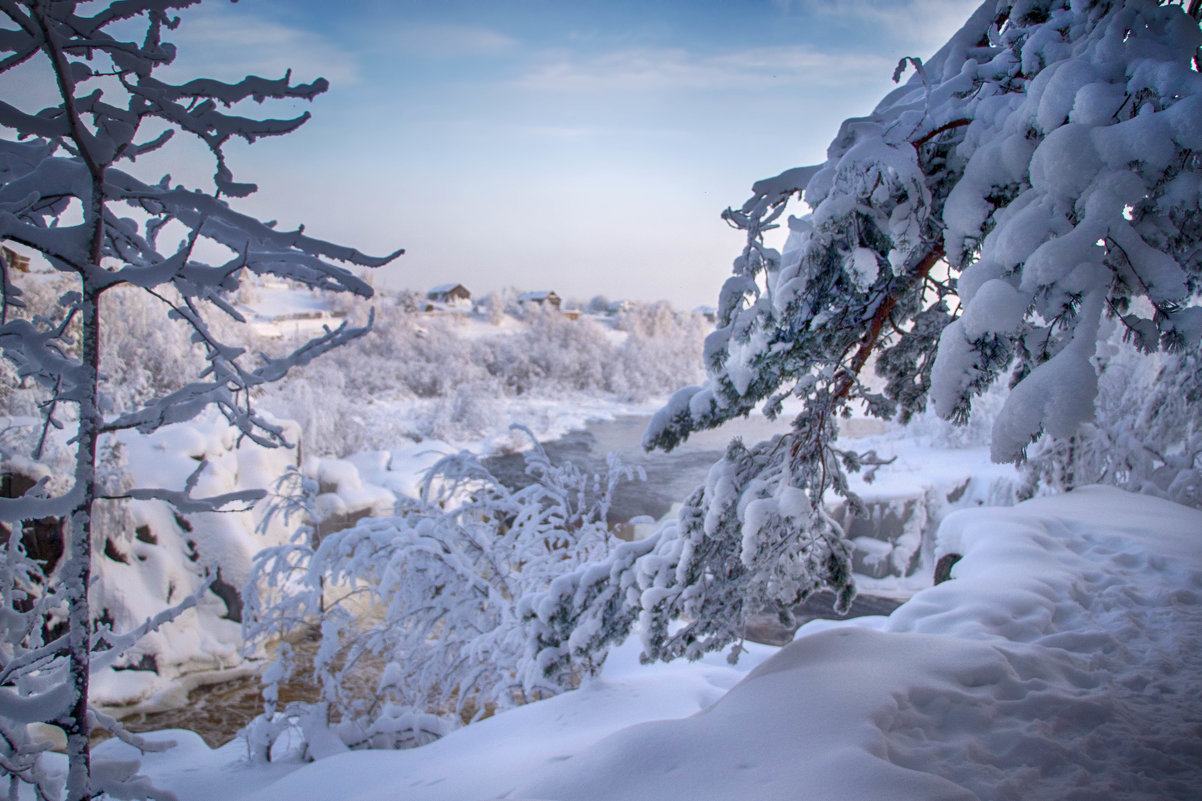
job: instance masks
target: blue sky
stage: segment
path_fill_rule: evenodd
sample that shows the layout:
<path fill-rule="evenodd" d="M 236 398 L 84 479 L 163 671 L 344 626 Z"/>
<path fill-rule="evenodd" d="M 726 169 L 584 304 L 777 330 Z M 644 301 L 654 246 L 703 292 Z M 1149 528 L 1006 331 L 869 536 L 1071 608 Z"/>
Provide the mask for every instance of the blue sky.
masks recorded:
<path fill-rule="evenodd" d="M 975 0 L 726 0 L 610 0 L 606 2 L 346 0 L 243 0 L 235 5 L 210 1 L 189 12 L 173 39 L 180 47 L 180 69 L 235 79 L 244 73 L 277 74 L 290 65 L 302 80 L 324 75 L 332 88 L 309 106 L 314 118 L 297 133 L 233 153 L 236 176 L 259 183 L 261 191 L 246 204 L 254 212 L 288 225 L 304 222 L 311 233 L 378 253 L 403 246 L 408 253 L 377 277 L 377 286 L 419 289 L 458 280 L 480 295 L 496 288 L 551 289 L 568 296 L 671 300 L 681 306 L 712 304 L 742 241 L 719 217 L 723 207 L 743 203 L 752 182 L 796 165 L 820 161 L 842 118 L 865 114 L 890 87 L 891 70 L 902 55 L 929 56 L 974 9 Z"/>

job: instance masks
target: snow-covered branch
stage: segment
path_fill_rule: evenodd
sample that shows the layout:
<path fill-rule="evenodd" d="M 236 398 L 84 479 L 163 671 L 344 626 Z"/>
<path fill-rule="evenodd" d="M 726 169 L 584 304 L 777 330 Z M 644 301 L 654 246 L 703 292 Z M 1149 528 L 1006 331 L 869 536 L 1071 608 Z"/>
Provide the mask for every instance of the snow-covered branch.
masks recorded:
<path fill-rule="evenodd" d="M 544 590 L 576 566 L 606 554 L 612 546 L 606 516 L 615 487 L 641 474 L 612 459 L 606 475 L 590 476 L 569 465 L 553 464 L 537 444 L 526 455 L 527 470 L 535 483 L 515 491 L 504 486 L 470 453 L 443 458 L 427 475 L 421 500 L 404 504 L 393 518 L 371 518 L 312 543 L 310 529 L 303 529 L 294 545 L 261 552 L 248 596 L 247 638 L 277 636 L 303 624 L 319 628 L 323 640 L 312 667 L 322 683 L 322 705 L 301 715 L 309 742 L 328 740 L 327 727 L 347 747 L 394 747 L 422 743 L 492 710 L 562 691 L 600 664 L 602 656 L 560 659 L 554 673 L 530 661 L 528 621 L 519 610 L 525 596 Z M 289 650 L 269 673 L 274 683 L 286 678 L 296 659 Z M 253 729 L 271 737 L 275 704 Z M 269 742 L 251 745 L 266 754 Z"/>
<path fill-rule="evenodd" d="M 53 497 L 37 482 L 22 498 L 0 499 L 0 519 L 13 522 L 53 519 L 56 527 L 28 535 L 57 541 L 52 557 L 25 561 L 28 582 L 13 612 L 37 621 L 25 639 L 10 642 L 17 665 L 23 652 L 43 664 L 42 627 L 66 625 L 67 647 L 61 665 L 39 677 L 24 672 L 0 682 L 0 691 L 17 699 L 56 698 L 50 718 L 67 733 L 69 765 L 66 796 L 79 801 L 106 790 L 128 797 L 159 797 L 125 767 L 92 771 L 87 707 L 94 617 L 89 601 L 94 547 L 114 548 L 112 540 L 93 536 L 97 500 L 167 501 L 181 513 L 207 512 L 232 502 L 253 502 L 260 494 L 244 490 L 197 499 L 194 473 L 184 490 L 128 487 L 106 492 L 97 469 L 108 435 L 134 426 L 144 432 L 193 417 L 213 403 L 244 437 L 262 445 L 285 444 L 284 428 L 252 407 L 252 393 L 296 367 L 363 334 L 367 327 L 329 329 L 280 358 L 256 360 L 226 340 L 201 309 L 206 303 L 234 320 L 242 319 L 229 299 L 243 270 L 285 278 L 315 289 L 371 296 L 371 286 L 353 271 L 387 263 L 401 252 L 377 258 L 294 231 L 288 233 L 231 208 L 224 197 L 249 195 L 255 185 L 234 181 L 223 148 L 234 137 L 248 142 L 296 130 L 309 113 L 285 119 L 261 118 L 220 110 L 246 101 L 309 100 L 327 89 L 323 79 L 307 84 L 250 77 L 231 84 L 202 78 L 177 86 L 155 79 L 154 70 L 173 61 L 176 49 L 160 37 L 180 23 L 169 14 L 197 0 L 121 0 L 108 4 L 0 0 L 0 11 L 10 24 L 0 32 L 0 72 L 39 58 L 59 99 L 52 109 L 29 109 L 8 98 L 0 109 L 0 239 L 37 252 L 72 285 L 56 299 L 29 309 L 26 289 L 43 281 L 4 267 L 0 348 L 20 379 L 34 379 L 51 393 L 41 408 L 46 434 L 63 406 L 73 413 L 74 485 Z M 104 354 L 112 299 L 124 292 L 144 292 L 171 305 L 167 318 L 182 321 L 205 360 L 189 381 L 174 380 L 148 398 L 129 392 L 123 409 L 111 409 L 112 398 L 102 394 Z M 138 178 L 133 159 L 174 144 L 174 132 L 190 133 L 204 144 L 215 167 L 214 186 L 201 191 Z M 180 226 L 187 232 L 184 246 L 162 253 L 157 242 L 160 232 Z M 204 245 L 227 249 L 234 258 L 216 267 L 203 261 Z M 27 532 L 11 534 L 7 559 L 15 559 Z M 117 658 L 133 640 L 110 641 L 106 658 Z M 139 20 L 145 24 L 142 38 L 124 38 L 135 33 Z M 0 725 L 12 743 L 21 739 Z"/>

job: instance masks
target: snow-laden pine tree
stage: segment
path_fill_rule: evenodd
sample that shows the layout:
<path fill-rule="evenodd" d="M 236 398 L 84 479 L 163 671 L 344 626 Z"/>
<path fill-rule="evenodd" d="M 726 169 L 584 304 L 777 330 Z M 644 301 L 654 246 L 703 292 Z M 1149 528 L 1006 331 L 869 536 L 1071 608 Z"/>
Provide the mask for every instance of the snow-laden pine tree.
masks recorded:
<path fill-rule="evenodd" d="M 114 658 L 160 619 L 132 632 L 114 632 L 89 609 L 94 520 L 104 500 L 96 469 L 100 437 L 128 428 L 145 432 L 191 418 L 213 403 L 248 438 L 265 445 L 282 444 L 284 431 L 254 410 L 253 390 L 365 331 L 344 326 L 320 335 L 282 358 L 261 359 L 223 341 L 205 315 L 241 318 L 229 299 L 244 273 L 277 275 L 315 288 L 371 295 L 371 288 L 348 268 L 388 262 L 291 231 L 283 231 L 238 212 L 226 200 L 253 193 L 254 185 L 235 181 L 224 155 L 227 143 L 289 133 L 308 118 L 259 119 L 248 106 L 271 99 L 311 99 L 327 86 L 251 76 L 233 84 L 201 78 L 177 84 L 155 78 L 154 71 L 174 61 L 175 48 L 161 37 L 180 22 L 173 14 L 198 0 L 125 0 L 106 5 L 65 0 L 6 0 L 0 4 L 0 72 L 24 91 L 5 91 L 0 112 L 0 239 L 42 258 L 75 283 L 52 310 L 21 316 L 23 274 L 3 256 L 0 347 L 21 378 L 45 387 L 44 426 L 73 428 L 74 473 L 60 493 L 44 480 L 16 498 L 0 499 L 5 535 L 0 562 L 0 765 L 9 777 L 13 794 L 26 782 L 39 798 L 143 797 L 152 791 L 124 765 L 91 765 L 89 737 L 98 725 L 125 736 L 118 725 L 88 707 L 89 666 Z M 183 387 L 117 414 L 107 413 L 99 392 L 102 328 L 122 322 L 103 318 L 101 298 L 116 287 L 144 291 L 160 303 L 164 319 L 183 321 L 206 356 L 205 371 Z M 192 139 L 215 160 L 212 188 L 188 189 L 166 176 L 143 176 L 134 160 L 176 144 L 175 137 Z M 26 727 L 36 721 L 60 727 L 66 733 L 69 769 L 65 782 L 43 769 L 41 744 Z M 182 511 L 210 510 L 255 494 L 203 499 L 190 497 L 196 474 L 184 490 L 133 488 L 122 497 L 166 499 Z M 62 557 L 52 561 L 27 552 L 25 532 L 42 520 L 63 520 Z"/>
<path fill-rule="evenodd" d="M 987 0 L 933 58 L 899 63 L 915 73 L 866 116 L 845 121 L 821 165 L 794 169 L 755 184 L 751 200 L 725 217 L 747 233 L 747 245 L 720 294 L 718 329 L 706 340 L 706 383 L 678 392 L 651 423 L 643 444 L 670 450 L 694 431 L 713 427 L 762 405 L 772 415 L 790 395 L 806 403 L 785 434 L 749 447 L 736 440 L 672 523 L 651 540 L 620 548 L 607 563 L 560 579 L 548 594 L 527 600 L 527 614 L 547 666 L 601 651 L 639 622 L 647 658 L 696 657 L 740 639 L 747 616 L 769 608 L 782 614 L 817 587 L 833 588 L 844 605 L 854 593 L 843 533 L 823 508 L 827 491 L 848 495 L 845 470 L 857 468 L 857 456 L 835 448 L 835 419 L 858 402 L 877 416 L 907 418 L 930 401 L 942 417 L 966 419 L 975 395 L 1007 373 L 1013 386 L 992 430 L 994 459 L 1016 461 L 1042 433 L 1066 437 L 1093 414 L 1097 377 L 1093 358 L 1103 320 L 1117 320 L 1140 350 L 1197 350 L 1202 325 L 1202 77 L 1199 73 L 1202 5 L 1138 0 Z M 787 219 L 789 235 L 782 253 L 765 246 L 762 235 L 796 206 L 809 212 Z M 886 384 L 883 394 L 872 394 L 860 377 L 872 357 Z"/>

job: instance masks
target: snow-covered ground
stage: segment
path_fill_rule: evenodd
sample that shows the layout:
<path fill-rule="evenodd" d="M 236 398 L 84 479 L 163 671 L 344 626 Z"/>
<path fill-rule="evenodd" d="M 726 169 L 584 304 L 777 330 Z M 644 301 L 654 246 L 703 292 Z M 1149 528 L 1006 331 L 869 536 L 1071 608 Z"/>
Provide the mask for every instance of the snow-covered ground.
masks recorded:
<path fill-rule="evenodd" d="M 889 617 L 808 623 L 785 649 L 753 645 L 737 666 L 717 654 L 697 663 L 641 666 L 633 640 L 612 653 L 601 676 L 579 690 L 498 715 L 413 751 L 346 753 L 306 765 L 283 743 L 271 764 L 251 763 L 241 738 L 213 751 L 191 732 L 160 732 L 150 738 L 176 740 L 177 747 L 144 757 L 150 778 L 183 799 L 382 799 L 799 798 L 1193 798 L 1202 775 L 1202 512 L 1097 487 L 1012 508 L 951 509 L 1011 502 L 1016 478 L 1012 468 L 990 465 L 979 433 L 920 423 L 905 431 L 854 418 L 845 424 L 843 447 L 874 451 L 887 465 L 852 482 L 878 515 L 902 524 L 891 541 L 853 535 L 863 564 L 921 567 L 911 575 L 859 580 L 861 591 L 911 598 Z M 507 425 L 519 421 L 547 439 L 595 420 L 650 412 L 660 404 L 654 399 L 632 402 L 613 396 L 561 393 L 497 398 L 496 425 L 471 439 L 402 441 L 385 450 L 358 450 L 342 460 L 287 452 L 234 452 L 223 425 L 208 416 L 148 439 L 124 441 L 129 470 L 139 482 L 176 486 L 204 459 L 204 494 L 261 486 L 292 463 L 318 482 L 328 511 L 345 515 L 382 512 L 397 493 L 415 494 L 420 473 L 442 455 L 465 448 L 485 456 L 525 444 Z M 260 536 L 252 533 L 260 514 L 179 518 L 154 501 L 133 507 L 133 522 L 148 529 L 114 544 L 125 557 L 108 573 L 132 575 L 113 590 L 114 603 L 199 567 L 163 565 L 146 576 L 145 565 L 195 537 L 199 562 L 226 565 L 228 584 L 242 581 L 229 566 L 245 565 Z M 214 669 L 243 670 L 232 609 L 222 599 L 205 597 L 203 636 L 146 648 L 160 659 L 159 676 L 140 669 L 106 673 L 95 685 L 110 700 L 151 706 Z M 283 289 L 261 302 L 275 325 L 309 300 Z M 500 326 L 465 318 L 457 332 L 465 341 L 512 333 L 512 319 Z M 440 399 L 389 398 L 386 414 L 415 420 Z M 934 555 L 963 553 L 950 583 L 928 587 Z M 112 741 L 97 748 L 97 763 L 132 758 L 130 747 Z M 782 424 L 752 419 L 747 438 L 763 439 Z M 136 612 L 153 604 L 136 599 L 125 605 Z M 728 429 L 699 436 L 725 440 Z M 204 651 L 205 665 L 183 651 Z M 927 535 L 943 519 L 936 542 Z"/>
<path fill-rule="evenodd" d="M 415 751 L 346 753 L 306 765 L 283 753 L 271 765 L 250 764 L 242 740 L 212 751 L 190 732 L 164 732 L 178 747 L 145 757 L 144 767 L 157 783 L 188 799 L 388 799 L 464 801 L 468 799 L 863 799 L 1193 799 L 1202 782 L 1202 513 L 1164 501 L 1096 487 L 1003 509 L 974 509 L 952 513 L 939 528 L 938 552 L 963 554 L 950 581 L 921 591 L 887 618 L 811 622 L 782 650 L 757 645 L 733 668 L 716 655 L 696 663 L 640 666 L 633 642 L 612 654 L 600 678 L 582 689 L 498 715 Z M 130 747 L 110 741 L 97 748 L 96 760 L 132 758 Z"/>
<path fill-rule="evenodd" d="M 284 282 L 263 281 L 248 287 L 240 310 L 249 322 L 250 330 L 256 335 L 263 338 L 285 338 L 308 337 L 320 334 L 323 326 L 336 327 L 342 317 L 331 309 L 328 295 L 288 285 Z"/>

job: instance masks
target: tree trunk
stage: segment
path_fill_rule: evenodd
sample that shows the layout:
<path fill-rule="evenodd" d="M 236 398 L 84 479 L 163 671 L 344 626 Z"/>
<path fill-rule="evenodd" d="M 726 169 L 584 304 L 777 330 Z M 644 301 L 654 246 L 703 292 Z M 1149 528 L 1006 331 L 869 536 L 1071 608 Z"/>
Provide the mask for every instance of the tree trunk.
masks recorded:
<path fill-rule="evenodd" d="M 68 606 L 69 672 L 75 698 L 69 717 L 62 725 L 67 737 L 68 768 L 67 801 L 86 801 L 92 797 L 88 708 L 91 622 L 88 589 L 91 582 L 92 552 L 92 509 L 95 497 L 95 466 L 100 423 L 98 407 L 99 329 L 99 293 L 85 278 L 82 308 L 82 362 L 79 385 L 79 427 L 76 446 L 75 483 L 80 495 L 69 521 L 68 558 L 63 566 L 62 581 L 65 586 Z"/>

